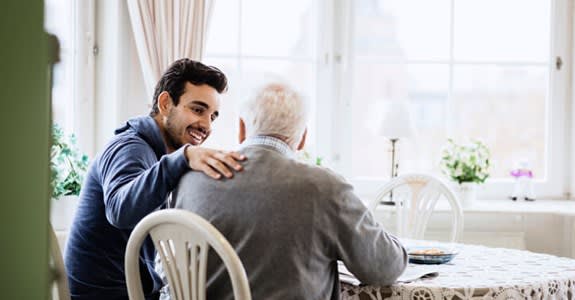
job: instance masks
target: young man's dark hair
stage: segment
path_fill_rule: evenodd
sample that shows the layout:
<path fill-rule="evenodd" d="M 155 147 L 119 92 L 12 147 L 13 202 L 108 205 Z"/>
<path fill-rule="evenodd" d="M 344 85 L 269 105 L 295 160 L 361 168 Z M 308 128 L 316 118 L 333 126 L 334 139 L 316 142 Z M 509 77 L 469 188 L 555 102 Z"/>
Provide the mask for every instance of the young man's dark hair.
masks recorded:
<path fill-rule="evenodd" d="M 227 79 L 224 73 L 217 68 L 212 66 L 208 66 L 196 61 L 187 58 L 183 58 L 174 62 L 166 71 L 156 85 L 153 98 L 153 104 L 150 116 L 154 116 L 159 112 L 158 107 L 158 96 L 164 91 L 168 92 L 175 106 L 178 105 L 180 96 L 184 93 L 186 82 L 196 85 L 201 85 L 206 84 L 213 87 L 219 94 L 227 90 Z"/>

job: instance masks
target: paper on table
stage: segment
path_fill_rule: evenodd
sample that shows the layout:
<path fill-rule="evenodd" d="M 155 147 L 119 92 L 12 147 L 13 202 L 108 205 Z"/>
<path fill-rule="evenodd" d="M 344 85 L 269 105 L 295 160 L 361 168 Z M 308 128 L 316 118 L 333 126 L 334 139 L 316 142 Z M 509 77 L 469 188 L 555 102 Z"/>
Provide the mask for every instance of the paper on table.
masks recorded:
<path fill-rule="evenodd" d="M 439 273 L 435 271 L 418 269 L 412 268 L 407 268 L 404 272 L 396 281 L 396 283 L 407 283 L 412 282 L 419 279 L 428 279 L 438 277 Z M 362 285 L 361 283 L 346 267 L 341 261 L 338 261 L 338 268 L 339 278 L 340 282 L 342 282 L 356 286 Z"/>
<path fill-rule="evenodd" d="M 440 274 L 436 271 L 426 270 L 411 268 L 407 267 L 404 272 L 396 281 L 398 283 L 407 283 L 412 282 L 419 279 L 429 279 L 437 277 Z"/>

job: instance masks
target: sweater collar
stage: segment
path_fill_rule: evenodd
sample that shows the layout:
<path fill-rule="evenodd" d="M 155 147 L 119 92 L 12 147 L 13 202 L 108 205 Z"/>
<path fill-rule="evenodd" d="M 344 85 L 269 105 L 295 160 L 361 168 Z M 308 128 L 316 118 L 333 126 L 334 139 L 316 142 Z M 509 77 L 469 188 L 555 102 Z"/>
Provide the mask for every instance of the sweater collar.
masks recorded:
<path fill-rule="evenodd" d="M 128 130 L 133 130 L 143 139 L 149 144 L 154 151 L 157 157 L 159 158 L 167 153 L 165 144 L 159 127 L 155 120 L 150 116 L 140 116 L 128 120 L 125 125 L 115 130 L 115 134 L 119 134 Z"/>
<path fill-rule="evenodd" d="M 256 135 L 258 136 L 253 136 L 248 138 L 240 145 L 240 149 L 250 146 L 265 146 L 290 158 L 295 158 L 295 153 L 289 146 L 289 145 L 280 139 L 270 136 L 260 135 Z"/>

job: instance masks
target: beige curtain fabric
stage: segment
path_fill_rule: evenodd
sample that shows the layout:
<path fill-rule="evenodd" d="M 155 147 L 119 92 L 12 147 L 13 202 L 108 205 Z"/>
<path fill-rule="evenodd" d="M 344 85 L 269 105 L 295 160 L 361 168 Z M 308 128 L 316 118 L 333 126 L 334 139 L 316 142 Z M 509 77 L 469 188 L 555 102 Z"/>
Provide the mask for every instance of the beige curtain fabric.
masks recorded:
<path fill-rule="evenodd" d="M 154 88 L 162 73 L 174 61 L 184 57 L 196 60 L 202 60 L 206 39 L 208 22 L 214 0 L 127 0 L 128 8 L 136 45 L 149 99 L 151 99 Z"/>

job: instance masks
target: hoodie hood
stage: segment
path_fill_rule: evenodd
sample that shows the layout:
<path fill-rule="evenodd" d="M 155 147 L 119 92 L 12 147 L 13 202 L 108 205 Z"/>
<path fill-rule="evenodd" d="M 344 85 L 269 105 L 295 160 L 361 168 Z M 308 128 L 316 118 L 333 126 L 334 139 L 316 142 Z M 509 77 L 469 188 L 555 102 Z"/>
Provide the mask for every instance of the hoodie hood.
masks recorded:
<path fill-rule="evenodd" d="M 152 148 L 159 159 L 163 155 L 167 153 L 165 144 L 159 127 L 155 120 L 150 116 L 140 116 L 128 120 L 125 125 L 116 129 L 114 133 L 117 135 L 127 133 L 131 131 L 133 132 L 146 141 Z"/>

